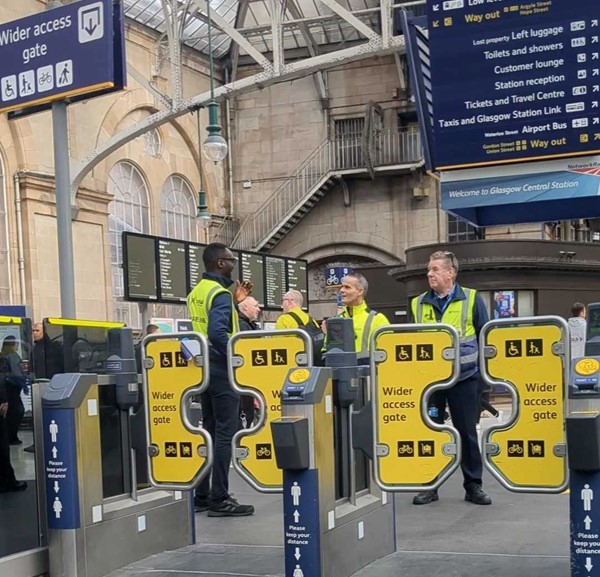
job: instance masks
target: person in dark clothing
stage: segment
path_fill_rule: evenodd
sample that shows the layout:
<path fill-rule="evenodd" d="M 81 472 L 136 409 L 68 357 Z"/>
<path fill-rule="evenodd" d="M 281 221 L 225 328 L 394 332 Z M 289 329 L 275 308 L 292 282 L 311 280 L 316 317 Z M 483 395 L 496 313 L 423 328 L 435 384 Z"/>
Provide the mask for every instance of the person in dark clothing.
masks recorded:
<path fill-rule="evenodd" d="M 0 493 L 15 491 L 24 491 L 27 487 L 26 481 L 17 481 L 10 459 L 10 449 L 8 433 L 6 423 L 6 417 L 9 407 L 9 399 L 7 387 L 7 376 L 10 372 L 10 365 L 9 360 L 5 357 L 0 357 Z"/>
<path fill-rule="evenodd" d="M 18 353 L 18 348 L 19 344 L 14 336 L 8 336 L 4 339 L 0 353 L 0 357 L 4 358 L 9 363 L 5 366 L 8 372 L 4 376 L 6 389 L 8 400 L 8 409 L 5 418 L 8 437 L 10 445 L 18 445 L 22 444 L 22 440 L 18 437 L 18 433 L 25 411 L 24 405 L 21 398 L 21 393 L 27 384 L 27 380 L 21 366 L 22 359 Z"/>
<path fill-rule="evenodd" d="M 35 380 L 46 379 L 50 379 L 57 374 L 61 374 L 65 372 L 64 363 L 64 351 L 62 345 L 58 342 L 52 340 L 44 332 L 43 323 L 38 322 L 33 325 L 33 339 L 34 343 L 33 350 L 33 371 Z M 26 452 L 31 453 L 35 453 L 35 444 L 32 444 L 22 449 Z"/>
<path fill-rule="evenodd" d="M 52 341 L 44 332 L 42 323 L 35 323 L 33 327 L 33 338 L 34 342 L 33 353 L 33 371 L 36 379 L 50 379 L 56 374 L 60 374 L 64 373 L 64 353 L 63 348 L 59 342 Z"/>
<path fill-rule="evenodd" d="M 259 330 L 260 328 L 257 322 L 260 312 L 260 307 L 258 302 L 254 297 L 250 296 L 238 304 L 239 318 L 239 325 L 240 331 L 246 331 Z M 255 415 L 255 399 L 250 395 L 241 395 L 240 404 L 240 423 L 242 428 L 246 428 L 252 425 Z"/>
<path fill-rule="evenodd" d="M 209 343 L 210 379 L 208 389 L 200 395 L 204 427 L 212 437 L 214 445 L 214 460 L 210 476 L 205 477 L 196 489 L 195 496 L 196 512 L 207 510 L 210 517 L 228 516 L 233 517 L 252 515 L 255 507 L 238 503 L 229 492 L 229 473 L 232 452 L 231 441 L 238 428 L 240 395 L 230 386 L 227 363 L 227 346 L 232 335 L 239 331 L 238 313 L 235 305 L 251 294 L 252 286 L 250 282 L 237 283 L 233 295 L 228 289 L 233 283 L 231 278 L 237 259 L 226 245 L 219 243 L 212 243 L 205 248 L 203 259 L 206 271 L 200 281 L 187 297 L 187 301 L 194 330 L 207 337 Z"/>
<path fill-rule="evenodd" d="M 454 426 L 460 434 L 462 445 L 461 466 L 464 478 L 465 500 L 478 505 L 489 505 L 493 502 L 482 486 L 482 458 L 478 443 L 476 425 L 480 408 L 480 378 L 478 361 L 479 355 L 478 339 L 481 330 L 488 320 L 488 314 L 483 300 L 476 290 L 461 286 L 456 280 L 458 273 L 459 265 L 455 255 L 447 251 L 437 251 L 430 256 L 427 277 L 431 289 L 413 299 L 411 305 L 412 317 L 416 323 L 445 323 L 454 326 L 460 337 L 460 374 L 457 382 L 453 387 L 433 393 L 429 400 L 429 406 L 434 406 L 437 410 L 437 416 L 433 420 L 441 424 L 447 402 Z M 413 500 L 414 505 L 423 505 L 439 500 L 437 489 L 420 492 Z"/>

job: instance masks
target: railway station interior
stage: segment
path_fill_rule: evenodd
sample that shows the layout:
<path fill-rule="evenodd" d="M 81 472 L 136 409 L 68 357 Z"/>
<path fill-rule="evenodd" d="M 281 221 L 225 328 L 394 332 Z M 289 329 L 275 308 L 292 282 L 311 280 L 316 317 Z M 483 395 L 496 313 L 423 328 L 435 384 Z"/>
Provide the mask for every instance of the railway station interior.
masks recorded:
<path fill-rule="evenodd" d="M 77 94 L 67 101 L 68 178 L 74 291 L 68 315 L 61 298 L 65 254 L 61 253 L 56 161 L 56 109 L 16 109 L 0 113 L 0 311 L 22 308 L 28 321 L 16 329 L 21 339 L 43 318 L 47 337 L 71 338 L 65 318 L 82 319 L 92 340 L 107 328 L 129 326 L 137 343 L 149 322 L 166 331 L 189 326 L 186 302 L 131 298 L 124 263 L 123 233 L 203 245 L 218 241 L 236 250 L 305 263 L 308 312 L 317 320 L 336 316 L 341 279 L 331 283 L 332 273 L 349 268 L 369 280 L 368 305 L 399 326 L 411 321 L 410 300 L 429 288 L 426 273 L 431 253 L 450 250 L 460 263 L 459 282 L 480 292 L 490 317 L 570 317 L 572 304 L 600 302 L 600 212 L 528 222 L 526 205 L 512 224 L 479 224 L 443 207 L 440 175 L 429 167 L 416 89 L 400 14 L 426 18 L 426 0 L 130 0 L 114 0 L 115 12 L 121 11 L 126 78 L 122 89 L 89 98 Z M 321 575 L 286 571 L 282 494 L 260 491 L 232 468 L 230 476 L 236 499 L 255 505 L 255 515 L 237 519 L 213 518 L 194 512 L 189 491 L 152 489 L 143 452 L 132 440 L 145 425 L 130 407 L 123 411 L 104 374 L 96 384 L 99 388 L 100 432 L 92 448 L 78 447 L 78 459 L 97 477 L 93 487 L 78 486 L 82 502 L 103 501 L 77 537 L 50 537 L 47 520 L 41 405 L 30 393 L 23 395 L 25 415 L 10 457 L 18 479 L 28 482 L 25 491 L 0 493 L 0 577 L 205 577 L 317 577 Z M 466 503 L 459 470 L 440 487 L 440 502 L 415 508 L 412 492 L 387 492 L 392 508 L 390 552 L 354 571 L 356 577 L 435 576 L 560 577 L 570 575 L 569 492 L 510 491 L 485 470 L 484 487 L 494 500 L 489 508 Z M 2 36 L 6 23 L 77 3 L 66 0 L 3 0 L 0 4 L 0 59 L 10 42 Z M 494 387 L 491 400 L 499 415 L 484 412 L 478 430 L 481 439 L 488 427 L 501 426 L 515 416 L 515 406 L 504 387 Z M 60 551 L 84 550 L 85 563 L 51 567 L 50 548 Z M 282 310 L 278 302 L 261 312 L 262 327 L 271 329 Z M 369 492 L 371 466 L 364 462 L 357 495 Z M 33 363 L 33 341 L 22 340 L 21 356 Z M 2 111 L 10 104 L 5 92 L 0 91 Z M 0 324 L 2 339 L 15 328 Z M 35 68 L 33 52 L 21 56 Z M 144 535 L 152 533 L 153 547 L 144 544 Z"/>

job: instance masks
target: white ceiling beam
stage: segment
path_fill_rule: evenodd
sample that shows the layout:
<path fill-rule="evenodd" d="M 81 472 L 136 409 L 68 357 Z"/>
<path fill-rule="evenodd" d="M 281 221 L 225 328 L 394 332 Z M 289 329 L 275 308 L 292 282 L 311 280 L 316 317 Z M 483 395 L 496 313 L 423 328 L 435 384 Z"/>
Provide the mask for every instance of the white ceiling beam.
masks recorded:
<path fill-rule="evenodd" d="M 214 22 L 216 26 L 220 28 L 223 32 L 231 37 L 233 41 L 237 43 L 242 48 L 262 67 L 266 70 L 270 70 L 272 68 L 272 64 L 241 34 L 237 30 L 215 11 L 211 11 L 211 18 Z M 207 12 L 207 2 L 204 0 L 193 0 L 193 1 L 199 9 L 205 13 Z"/>
<path fill-rule="evenodd" d="M 364 23 L 348 10 L 344 8 L 335 0 L 319 0 L 364 36 L 371 40 L 379 38 L 379 35 L 371 28 Z"/>

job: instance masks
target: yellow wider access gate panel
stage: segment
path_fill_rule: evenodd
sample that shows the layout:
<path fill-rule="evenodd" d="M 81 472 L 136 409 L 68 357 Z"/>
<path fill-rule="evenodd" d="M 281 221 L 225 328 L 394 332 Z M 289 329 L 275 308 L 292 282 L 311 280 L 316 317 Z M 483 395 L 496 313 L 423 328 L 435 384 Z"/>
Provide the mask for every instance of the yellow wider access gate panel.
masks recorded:
<path fill-rule="evenodd" d="M 306 332 L 298 330 L 281 330 L 279 331 L 249 331 L 236 334 L 230 339 L 228 347 L 229 371 L 230 380 L 236 391 L 253 396 L 261 406 L 259 420 L 252 426 L 237 432 L 233 440 L 233 465 L 240 475 L 252 486 L 259 491 L 267 493 L 282 491 L 283 475 L 276 463 L 270 422 L 281 417 L 281 390 L 290 369 L 308 366 L 312 355 L 312 344 Z"/>
<path fill-rule="evenodd" d="M 416 325 L 405 324 L 382 327 L 376 331 L 372 337 L 371 375 L 373 396 L 372 401 L 374 427 L 374 469 L 376 482 L 381 489 L 388 491 L 410 491 L 439 487 L 443 482 L 459 465 L 460 437 L 453 427 L 433 423 L 427 414 L 428 397 L 436 390 L 449 388 L 454 385 L 460 372 L 458 334 L 452 326 L 440 324 Z"/>
<path fill-rule="evenodd" d="M 143 340 L 143 365 L 144 399 L 147 427 L 149 476 L 153 487 L 176 490 L 189 490 L 195 487 L 208 472 L 213 460 L 212 440 L 206 431 L 197 423 L 190 422 L 191 398 L 207 389 L 209 376 L 208 357 L 208 347 L 205 337 L 197 333 L 182 333 L 152 334 Z"/>
<path fill-rule="evenodd" d="M 565 416 L 567 411 L 566 394 L 569 370 L 568 324 L 560 317 L 534 317 L 518 319 L 502 319 L 488 322 L 481 332 L 481 373 L 487 384 L 507 386 L 513 398 L 513 415 L 509 422 L 492 426 L 484 432 L 483 439 L 485 465 L 503 486 L 515 492 L 561 492 L 568 486 L 568 472 L 566 456 Z"/>

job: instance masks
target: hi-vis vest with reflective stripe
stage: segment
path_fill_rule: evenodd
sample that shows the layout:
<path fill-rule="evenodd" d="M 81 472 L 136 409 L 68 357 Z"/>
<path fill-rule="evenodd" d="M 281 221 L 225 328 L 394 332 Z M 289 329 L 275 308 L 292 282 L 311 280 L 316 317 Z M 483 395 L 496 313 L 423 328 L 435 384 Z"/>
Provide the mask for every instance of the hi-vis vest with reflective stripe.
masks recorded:
<path fill-rule="evenodd" d="M 193 327 L 194 331 L 198 332 L 207 337 L 208 337 L 208 317 L 214 298 L 219 294 L 226 293 L 230 296 L 232 303 L 232 325 L 228 333 L 229 337 L 239 331 L 239 318 L 233 302 L 233 296 L 229 291 L 216 281 L 209 279 L 203 278 L 190 293 L 187 298 L 188 307 L 190 312 Z"/>
<path fill-rule="evenodd" d="M 476 372 L 478 367 L 478 358 L 479 354 L 477 338 L 473 320 L 473 313 L 475 304 L 476 290 L 461 287 L 466 297 L 464 300 L 455 300 L 449 303 L 442 315 L 441 323 L 448 324 L 457 329 L 460 337 L 460 358 L 461 372 L 459 380 L 464 380 Z M 436 323 L 436 313 L 432 304 L 423 301 L 427 294 L 426 292 L 413 299 L 412 304 L 413 317 L 416 323 Z"/>

